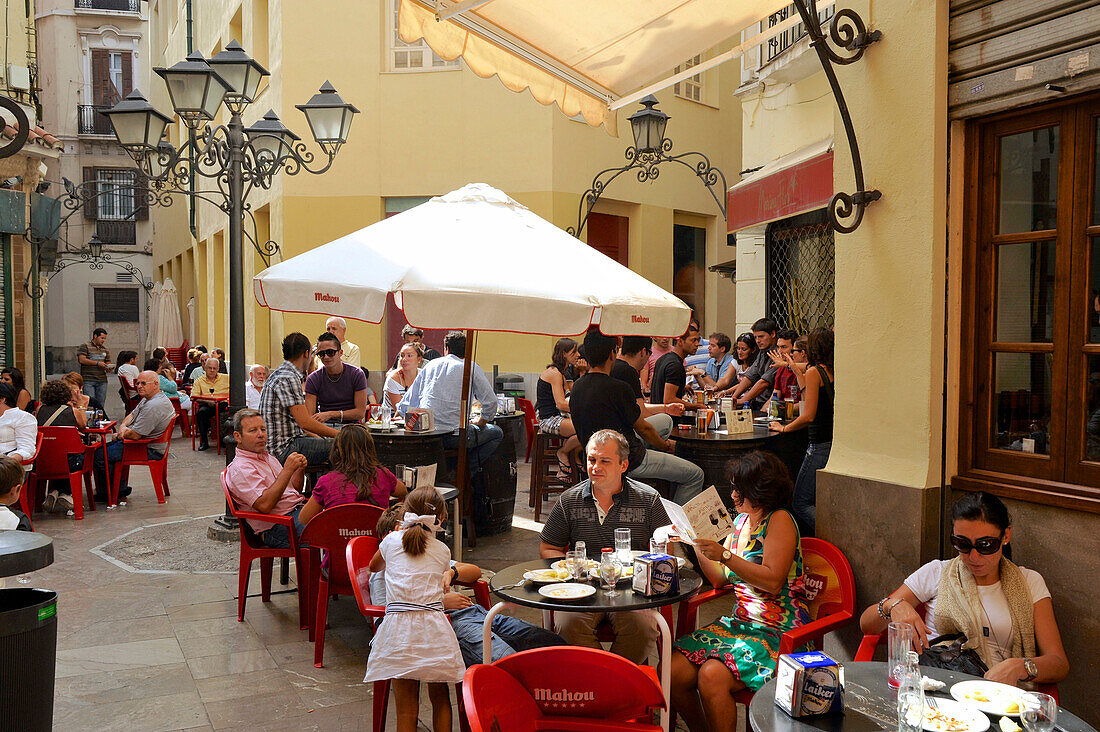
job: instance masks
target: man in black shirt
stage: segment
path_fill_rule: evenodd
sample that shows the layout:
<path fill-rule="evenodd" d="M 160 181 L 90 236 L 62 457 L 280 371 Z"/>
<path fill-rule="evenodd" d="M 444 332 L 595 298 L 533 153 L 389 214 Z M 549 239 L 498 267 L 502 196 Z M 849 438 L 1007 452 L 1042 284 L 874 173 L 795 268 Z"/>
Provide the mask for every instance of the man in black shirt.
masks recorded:
<path fill-rule="evenodd" d="M 672 342 L 671 350 L 659 358 L 654 366 L 651 390 L 651 397 L 655 403 L 684 405 L 684 409 L 691 411 L 697 410 L 700 404 L 684 401 L 683 397 L 685 393 L 687 376 L 684 360 L 687 356 L 695 354 L 699 344 L 700 338 L 696 324 L 692 323 L 686 333 Z"/>
<path fill-rule="evenodd" d="M 570 399 L 570 413 L 581 444 L 586 445 L 591 435 L 602 429 L 611 429 L 625 436 L 629 444 L 628 477 L 644 482 L 646 478 L 667 480 L 677 485 L 673 499 L 682 505 L 702 491 L 704 478 L 703 471 L 697 466 L 672 454 L 675 446 L 672 440 L 662 440 L 652 425 L 643 416 L 633 389 L 625 383 L 611 376 L 617 341 L 593 328 L 585 337 L 583 349 L 589 364 L 589 372 L 575 382 Z M 657 449 L 647 450 L 638 435 Z"/>
<path fill-rule="evenodd" d="M 776 322 L 770 318 L 762 318 L 755 322 L 752 328 L 759 350 L 754 362 L 741 376 L 739 382 L 729 394 L 736 400 L 739 406 L 751 405 L 760 408 L 770 397 L 770 392 L 764 394 L 766 385 L 758 385 L 765 373 L 774 366 L 770 353 L 776 349 L 777 332 L 778 328 Z"/>
<path fill-rule="evenodd" d="M 662 442 L 668 439 L 674 426 L 673 417 L 682 415 L 685 411 L 681 403 L 665 404 L 654 404 L 646 403 L 642 392 L 640 380 L 640 370 L 648 361 L 652 347 L 652 339 L 647 336 L 625 336 L 622 340 L 621 350 L 611 369 L 611 376 L 627 384 L 631 389 L 643 417 L 654 427 Z"/>

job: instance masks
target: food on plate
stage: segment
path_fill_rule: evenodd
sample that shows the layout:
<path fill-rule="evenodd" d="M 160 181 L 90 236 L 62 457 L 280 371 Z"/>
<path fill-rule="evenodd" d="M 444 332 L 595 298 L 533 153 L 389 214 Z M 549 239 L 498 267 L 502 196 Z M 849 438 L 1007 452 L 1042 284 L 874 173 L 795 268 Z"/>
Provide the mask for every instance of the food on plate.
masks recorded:
<path fill-rule="evenodd" d="M 964 694 L 965 698 L 980 702 L 987 703 L 991 701 L 989 697 L 984 693 L 980 690 L 975 690 Z"/>
<path fill-rule="evenodd" d="M 927 726 L 940 732 L 964 732 L 970 727 L 970 723 L 966 720 L 946 714 L 938 709 L 925 706 L 924 711 L 924 721 Z"/>
<path fill-rule="evenodd" d="M 558 570 L 567 571 L 566 562 L 563 558 L 551 564 L 551 568 Z M 587 559 L 587 566 L 590 571 L 593 569 L 598 568 L 599 562 L 592 559 Z"/>
<path fill-rule="evenodd" d="M 548 569 L 542 569 L 530 570 L 528 573 L 531 579 L 538 581 L 553 581 L 569 579 L 570 576 L 567 570 L 561 570 L 550 568 Z"/>
<path fill-rule="evenodd" d="M 1018 702 L 1011 702 L 1005 709 L 1005 714 L 1020 714 L 1020 707 Z"/>
<path fill-rule="evenodd" d="M 1009 717 L 1002 717 L 999 723 L 1000 728 L 1002 732 L 1022 732 L 1022 728 Z"/>

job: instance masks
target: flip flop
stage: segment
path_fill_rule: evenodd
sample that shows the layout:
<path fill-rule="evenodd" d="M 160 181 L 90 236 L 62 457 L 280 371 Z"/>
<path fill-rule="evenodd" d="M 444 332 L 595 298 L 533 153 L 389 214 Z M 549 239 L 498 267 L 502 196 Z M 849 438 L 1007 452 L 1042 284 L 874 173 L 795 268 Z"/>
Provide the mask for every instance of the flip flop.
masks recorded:
<path fill-rule="evenodd" d="M 558 463 L 559 468 L 556 477 L 560 480 L 565 480 L 573 478 L 572 466 L 562 462 L 559 458 Z"/>

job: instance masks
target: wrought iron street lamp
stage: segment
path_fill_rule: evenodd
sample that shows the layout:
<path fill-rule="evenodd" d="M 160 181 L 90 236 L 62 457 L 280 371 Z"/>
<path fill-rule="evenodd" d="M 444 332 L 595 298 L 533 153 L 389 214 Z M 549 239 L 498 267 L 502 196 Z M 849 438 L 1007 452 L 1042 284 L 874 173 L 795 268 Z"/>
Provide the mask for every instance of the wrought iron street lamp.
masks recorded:
<path fill-rule="evenodd" d="M 577 226 L 566 230 L 571 234 L 579 237 L 593 209 L 608 185 L 626 172 L 635 171 L 639 183 L 657 179 L 660 173 L 659 166 L 664 163 L 677 163 L 691 169 L 708 190 L 718 205 L 724 218 L 726 214 L 726 179 L 721 170 L 711 164 L 707 156 L 700 152 L 689 152 L 670 156 L 674 144 L 665 135 L 669 115 L 656 108 L 659 99 L 650 95 L 639 101 L 644 107 L 628 117 L 635 143 L 624 152 L 627 162 L 624 166 L 606 169 L 596 175 L 590 188 L 583 194 L 579 205 Z"/>

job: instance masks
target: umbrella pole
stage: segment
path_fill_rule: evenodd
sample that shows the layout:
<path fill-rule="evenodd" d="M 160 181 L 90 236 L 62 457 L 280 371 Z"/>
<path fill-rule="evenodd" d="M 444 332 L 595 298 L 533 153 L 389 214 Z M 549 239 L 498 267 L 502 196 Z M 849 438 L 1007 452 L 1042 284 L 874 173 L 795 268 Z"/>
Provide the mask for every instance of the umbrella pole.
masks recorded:
<path fill-rule="evenodd" d="M 460 423 L 458 453 L 457 478 L 459 495 L 456 504 L 455 531 L 460 533 L 464 527 L 468 533 L 471 547 L 476 547 L 476 535 L 472 520 L 464 526 L 465 516 L 471 516 L 471 504 L 472 486 L 468 468 L 469 463 L 468 454 L 467 434 L 471 397 L 474 338 L 475 331 L 467 330 L 461 398 L 460 403 Z M 456 552 L 461 552 L 461 544 L 459 540 L 456 547 Z M 461 557 L 456 555 L 456 560 Z"/>

